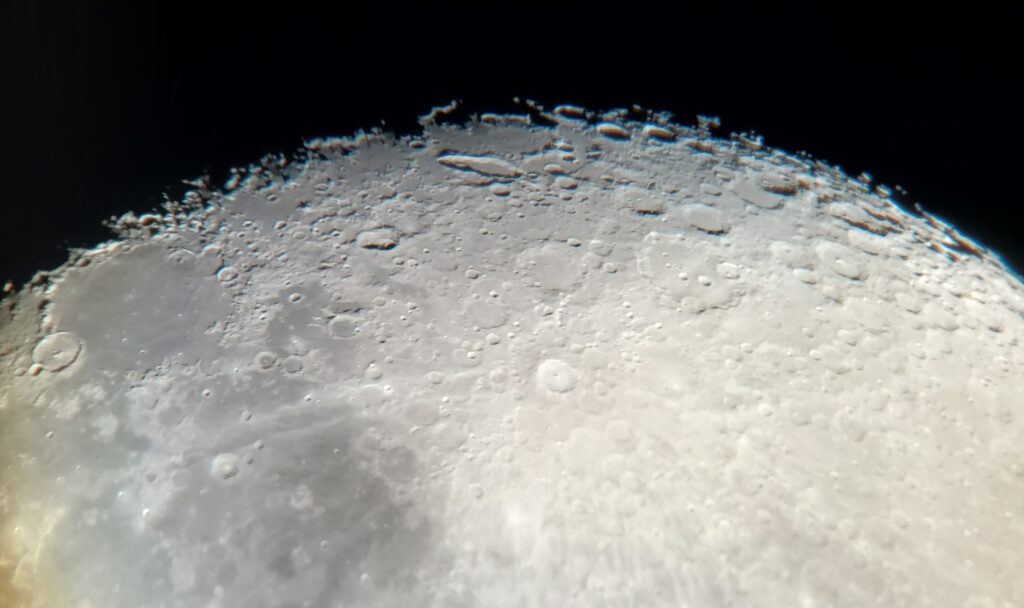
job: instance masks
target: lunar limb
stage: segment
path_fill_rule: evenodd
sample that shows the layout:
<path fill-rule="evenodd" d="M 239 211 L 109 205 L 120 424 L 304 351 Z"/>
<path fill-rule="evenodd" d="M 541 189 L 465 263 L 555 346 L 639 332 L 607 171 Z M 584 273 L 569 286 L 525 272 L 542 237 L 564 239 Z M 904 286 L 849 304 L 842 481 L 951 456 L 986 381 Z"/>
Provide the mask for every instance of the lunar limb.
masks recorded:
<path fill-rule="evenodd" d="M 1024 286 L 994 255 L 937 218 L 903 210 L 888 193 L 814 159 L 783 153 L 744 138 L 720 139 L 657 114 L 595 113 L 565 105 L 550 113 L 533 105 L 528 115 L 484 115 L 465 124 L 446 124 L 442 108 L 422 120 L 422 133 L 397 136 L 375 132 L 310 141 L 295 158 L 266 157 L 218 189 L 204 181 L 165 213 L 121 218 L 119 239 L 82 252 L 4 301 L 0 321 L 0 605 L 88 607 L 507 606 L 1024 606 L 1024 417 L 1020 392 L 1024 382 Z"/>

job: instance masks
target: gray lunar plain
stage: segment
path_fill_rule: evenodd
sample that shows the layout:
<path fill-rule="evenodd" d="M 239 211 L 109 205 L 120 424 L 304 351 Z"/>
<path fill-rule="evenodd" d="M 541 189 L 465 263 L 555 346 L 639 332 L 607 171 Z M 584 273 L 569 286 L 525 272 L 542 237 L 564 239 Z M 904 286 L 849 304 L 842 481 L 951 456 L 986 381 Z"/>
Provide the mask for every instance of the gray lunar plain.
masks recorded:
<path fill-rule="evenodd" d="M 523 116 L 485 114 L 455 125 L 439 109 L 422 119 L 423 133 L 313 140 L 297 158 L 267 157 L 218 189 L 201 180 L 165 213 L 120 218 L 118 239 L 81 252 L 4 300 L 0 323 L 0 605 L 85 608 L 202 607 L 932 607 L 1009 608 L 1024 604 L 1024 285 L 996 256 L 932 215 L 903 211 L 886 190 L 807 157 L 769 149 L 750 137 L 717 138 L 654 113 L 639 122 L 623 111 L 597 115 L 569 106 L 532 108 L 555 126 Z"/>

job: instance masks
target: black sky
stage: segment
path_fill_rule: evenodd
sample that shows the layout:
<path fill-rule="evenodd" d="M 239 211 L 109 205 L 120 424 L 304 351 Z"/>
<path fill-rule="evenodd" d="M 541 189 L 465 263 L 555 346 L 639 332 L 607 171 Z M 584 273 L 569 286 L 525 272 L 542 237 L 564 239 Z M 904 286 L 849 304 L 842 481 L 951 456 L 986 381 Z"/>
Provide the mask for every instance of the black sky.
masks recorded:
<path fill-rule="evenodd" d="M 601 13 L 589 3 L 550 10 L 543 5 L 482 3 L 413 5 L 378 3 L 351 13 L 344 5 L 330 12 L 282 4 L 272 11 L 157 8 L 151 6 L 95 8 L 95 3 L 63 2 L 44 7 L 24 2 L 8 12 L 1 59 L 5 84 L 0 103 L 3 189 L 0 194 L 0 279 L 22 284 L 37 270 L 53 268 L 65 260 L 68 247 L 93 245 L 109 236 L 101 221 L 129 210 L 143 212 L 160 206 L 164 195 L 180 196 L 182 180 L 209 174 L 221 180 L 231 166 L 247 166 L 266 153 L 294 151 L 305 137 L 340 135 L 385 123 L 398 129 L 414 127 L 416 116 L 456 98 L 479 110 L 510 110 L 513 95 L 547 104 L 574 103 L 596 109 L 637 105 L 674 112 L 681 123 L 692 123 L 697 114 L 719 115 L 727 133 L 756 130 L 771 147 L 808 152 L 855 175 L 868 170 L 880 183 L 907 189 L 906 203 L 919 202 L 1023 270 L 1021 187 L 1019 61 L 1024 54 L 1013 31 L 1016 16 L 929 12 L 927 16 L 852 11 L 816 14 L 795 10 L 763 10 L 751 15 L 739 4 L 717 13 L 682 10 L 670 13 L 637 3 Z"/>

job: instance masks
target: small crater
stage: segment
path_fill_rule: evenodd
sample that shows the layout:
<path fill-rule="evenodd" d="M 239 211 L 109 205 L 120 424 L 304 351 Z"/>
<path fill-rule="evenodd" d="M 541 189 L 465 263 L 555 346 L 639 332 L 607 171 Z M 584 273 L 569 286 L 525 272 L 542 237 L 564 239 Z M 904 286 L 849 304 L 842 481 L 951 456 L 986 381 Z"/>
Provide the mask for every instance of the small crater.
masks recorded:
<path fill-rule="evenodd" d="M 186 271 L 190 271 L 195 268 L 197 261 L 197 256 L 192 252 L 184 249 L 180 249 L 168 255 L 167 260 L 169 265 L 176 270 Z"/>
<path fill-rule="evenodd" d="M 555 107 L 553 111 L 558 115 L 578 120 L 582 120 L 586 118 L 586 113 L 584 109 L 580 107 L 571 105 L 560 105 Z"/>
<path fill-rule="evenodd" d="M 224 284 L 231 284 L 238 278 L 239 274 L 238 269 L 232 266 L 223 266 L 217 273 L 217 277 L 220 282 Z"/>
<path fill-rule="evenodd" d="M 365 231 L 358 234 L 356 241 L 358 246 L 365 249 L 378 250 L 389 250 L 397 246 L 399 237 L 397 232 L 391 228 L 384 227 Z"/>
<path fill-rule="evenodd" d="M 635 213 L 640 216 L 659 216 L 664 215 L 665 211 L 664 205 L 659 203 L 646 203 L 648 204 L 639 205 L 633 209 Z"/>
<path fill-rule="evenodd" d="M 596 126 L 597 133 L 612 139 L 622 140 L 629 139 L 629 132 L 619 125 L 612 123 L 601 123 Z"/>
<path fill-rule="evenodd" d="M 613 251 L 613 244 L 599 240 L 592 240 L 589 244 L 588 249 L 589 247 L 590 252 L 600 257 L 606 257 Z"/>
<path fill-rule="evenodd" d="M 284 360 L 283 368 L 286 373 L 293 374 L 300 372 L 303 368 L 302 360 L 296 356 L 290 356 Z"/>
<path fill-rule="evenodd" d="M 868 275 L 866 267 L 862 262 L 858 253 L 848 247 L 832 242 L 822 242 L 816 247 L 815 251 L 819 259 L 832 271 L 851 280 L 861 280 L 866 279 Z"/>
<path fill-rule="evenodd" d="M 734 187 L 734 192 L 745 201 L 763 209 L 775 209 L 779 207 L 783 204 L 784 197 L 773 191 L 769 191 L 758 185 L 753 181 L 749 179 L 739 181 Z"/>
<path fill-rule="evenodd" d="M 77 359 L 82 347 L 81 342 L 77 336 L 68 332 L 58 332 L 42 338 L 33 351 L 33 361 L 44 369 L 51 372 L 57 372 L 69 366 Z"/>
<path fill-rule="evenodd" d="M 644 136 L 650 139 L 665 141 L 674 141 L 675 137 L 674 133 L 668 129 L 657 125 L 648 124 L 644 126 L 643 131 Z"/>
<path fill-rule="evenodd" d="M 230 453 L 221 453 L 214 458 L 211 464 L 211 474 L 215 479 L 227 480 L 236 476 L 239 472 L 239 459 L 237 455 Z"/>
<path fill-rule="evenodd" d="M 472 325 L 481 329 L 492 329 L 504 325 L 507 320 L 508 315 L 504 308 L 495 302 L 484 300 L 476 300 L 468 304 L 465 309 L 465 315 Z"/>
<path fill-rule="evenodd" d="M 578 383 L 580 378 L 578 372 L 571 366 L 563 361 L 556 359 L 548 359 L 541 363 L 538 369 L 538 377 L 542 385 L 549 390 L 556 393 L 566 393 L 574 389 Z"/>
<path fill-rule="evenodd" d="M 505 161 L 497 157 L 450 154 L 438 157 L 438 162 L 445 166 L 459 170 L 476 172 L 483 175 L 505 177 L 512 177 L 520 175 L 520 171 Z"/>
<path fill-rule="evenodd" d="M 328 324 L 328 330 L 330 335 L 335 338 L 342 339 L 348 339 L 354 337 L 358 331 L 358 327 L 357 320 L 353 317 L 344 315 L 340 315 L 333 318 Z"/>
<path fill-rule="evenodd" d="M 763 176 L 760 180 L 760 185 L 765 191 L 786 196 L 795 195 L 798 191 L 798 184 L 794 181 L 787 177 L 779 175 L 770 174 Z"/>
<path fill-rule="evenodd" d="M 259 368 L 264 370 L 272 368 L 277 362 L 277 356 L 275 353 L 268 351 L 261 351 L 255 356 L 254 361 Z"/>
<path fill-rule="evenodd" d="M 706 205 L 694 205 L 686 210 L 685 215 L 686 219 L 693 227 L 710 234 L 721 234 L 729 231 L 729 225 L 724 214 L 717 209 Z"/>

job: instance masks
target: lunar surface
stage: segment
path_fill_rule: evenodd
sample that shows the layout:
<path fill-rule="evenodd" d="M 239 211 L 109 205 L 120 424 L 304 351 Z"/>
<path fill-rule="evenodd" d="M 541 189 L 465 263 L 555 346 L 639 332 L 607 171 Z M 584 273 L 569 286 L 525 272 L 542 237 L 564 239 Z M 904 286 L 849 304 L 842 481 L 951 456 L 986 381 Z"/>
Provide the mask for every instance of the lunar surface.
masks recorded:
<path fill-rule="evenodd" d="M 925 212 L 905 212 L 887 190 L 809 157 L 772 150 L 753 137 L 713 138 L 707 118 L 690 128 L 641 110 L 597 114 L 566 105 L 549 110 L 530 104 L 523 115 L 482 115 L 457 123 L 441 107 L 421 120 L 422 132 L 394 135 L 375 132 L 309 141 L 297 156 L 266 157 L 216 188 L 203 179 L 167 212 L 120 218 L 117 239 L 84 251 L 5 298 L 0 324 L 0 605 L 85 608 L 442 606 L 923 607 L 1007 608 L 1024 605 L 1024 347 L 1024 286 L 996 255 Z"/>

